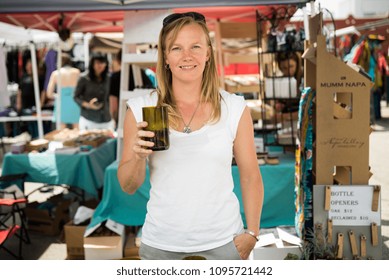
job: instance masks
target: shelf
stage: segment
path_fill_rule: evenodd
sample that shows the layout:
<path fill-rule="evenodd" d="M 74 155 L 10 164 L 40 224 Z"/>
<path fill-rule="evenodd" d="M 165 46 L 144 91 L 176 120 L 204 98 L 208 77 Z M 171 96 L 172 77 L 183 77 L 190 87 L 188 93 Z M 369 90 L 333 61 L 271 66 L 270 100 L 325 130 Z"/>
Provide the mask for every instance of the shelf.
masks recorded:
<path fill-rule="evenodd" d="M 120 99 L 123 100 L 128 100 L 128 99 L 144 95 L 149 93 L 154 89 L 134 89 L 133 91 L 123 90 L 121 91 L 120 95 Z"/>
<path fill-rule="evenodd" d="M 258 54 L 254 53 L 243 54 L 237 53 L 225 53 L 224 56 L 224 61 L 225 65 L 234 64 L 238 64 L 242 63 L 243 64 L 248 63 L 257 64 L 258 62 Z"/>
<path fill-rule="evenodd" d="M 225 77 L 225 87 L 228 92 L 235 93 L 237 92 L 242 93 L 246 93 L 259 92 L 259 75 L 253 74 L 255 75 L 230 75 Z"/>
<path fill-rule="evenodd" d="M 298 52 L 299 53 L 303 53 L 304 51 L 304 49 L 298 49 L 294 50 L 288 50 L 284 51 L 280 50 L 274 51 L 263 51 L 259 53 L 263 55 L 268 54 L 270 55 L 273 54 L 290 53 Z"/>
<path fill-rule="evenodd" d="M 258 45 L 258 52 L 259 66 L 262 72 L 260 77 L 261 91 L 260 93 L 263 103 L 273 107 L 275 111 L 274 117 L 267 118 L 263 114 L 262 118 L 264 123 L 273 124 L 274 129 L 269 129 L 253 128 L 259 132 L 262 131 L 263 135 L 268 135 L 274 137 L 273 139 L 264 138 L 264 146 L 273 146 L 292 147 L 295 145 L 297 137 L 296 133 L 297 129 L 297 114 L 293 109 L 299 104 L 300 98 L 300 75 L 304 74 L 297 68 L 298 72 L 293 76 L 288 77 L 287 73 L 283 74 L 278 64 L 278 59 L 282 57 L 282 61 L 289 59 L 297 60 L 296 63 L 298 67 L 302 67 L 300 57 L 304 50 L 302 46 L 303 41 L 296 41 L 297 45 L 289 41 L 285 41 L 284 45 L 280 46 L 278 45 L 273 48 L 268 48 L 269 44 L 274 42 L 261 39 L 257 41 Z M 271 18 L 263 15 L 257 18 L 257 23 L 260 27 L 275 24 L 270 19 L 278 15 L 271 14 Z M 290 19 L 287 17 L 279 17 L 279 26 L 288 23 Z M 259 32 L 268 35 L 268 30 L 259 27 Z M 258 34 L 258 38 L 263 38 L 262 34 Z M 279 107 L 277 103 L 283 103 L 284 105 Z M 278 28 L 277 26 L 273 26 L 274 30 Z M 291 54 L 297 54 L 292 56 Z"/>
<path fill-rule="evenodd" d="M 29 121 L 37 121 L 38 119 L 38 117 L 36 116 L 18 116 L 16 117 L 0 117 L 0 122 L 12 122 Z M 41 116 L 42 121 L 51 121 L 53 120 L 53 116 L 49 115 L 51 116 Z"/>
<path fill-rule="evenodd" d="M 139 54 L 135 53 L 129 53 L 123 54 L 123 56 L 122 60 L 124 63 L 135 64 L 143 66 L 155 66 L 155 65 L 157 62 L 158 55 L 157 52 L 152 52 L 154 53 L 143 53 Z"/>
<path fill-rule="evenodd" d="M 234 85 L 229 85 L 226 83 L 225 85 L 226 91 L 233 93 L 245 93 L 258 92 L 259 90 L 259 85 L 253 85 L 247 86 L 238 84 Z"/>

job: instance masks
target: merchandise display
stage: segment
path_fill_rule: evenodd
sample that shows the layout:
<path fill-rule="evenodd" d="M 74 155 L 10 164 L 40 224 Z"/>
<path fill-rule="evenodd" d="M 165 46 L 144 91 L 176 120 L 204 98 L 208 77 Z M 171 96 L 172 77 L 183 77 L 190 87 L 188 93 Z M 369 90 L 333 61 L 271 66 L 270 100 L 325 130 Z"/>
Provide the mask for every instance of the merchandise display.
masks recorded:
<path fill-rule="evenodd" d="M 371 132 L 369 122 L 369 106 L 371 80 L 327 51 L 325 37 L 312 31 L 304 56 L 306 70 L 306 88 L 302 98 L 299 115 L 298 147 L 296 151 L 296 218 L 295 225 L 297 233 L 306 243 L 307 250 L 312 250 L 307 259 L 382 259 L 382 248 L 380 204 L 380 186 L 372 186 L 368 185 L 371 174 L 369 162 L 369 136 Z M 318 26 L 321 20 L 321 13 L 309 19 L 311 26 Z"/>
<path fill-rule="evenodd" d="M 259 32 L 257 40 L 258 42 L 258 54 L 260 73 L 260 94 L 262 101 L 262 127 L 260 127 L 265 141 L 265 146 L 283 146 L 285 151 L 288 146 L 294 149 L 296 142 L 297 115 L 295 114 L 298 110 L 301 88 L 303 72 L 300 54 L 303 50 L 303 42 L 305 38 L 303 27 L 297 30 L 290 20 L 294 13 L 293 9 L 288 10 L 284 7 L 280 7 L 265 15 L 257 13 L 257 23 Z M 274 107 L 275 113 L 271 118 L 264 114 L 266 106 Z"/>

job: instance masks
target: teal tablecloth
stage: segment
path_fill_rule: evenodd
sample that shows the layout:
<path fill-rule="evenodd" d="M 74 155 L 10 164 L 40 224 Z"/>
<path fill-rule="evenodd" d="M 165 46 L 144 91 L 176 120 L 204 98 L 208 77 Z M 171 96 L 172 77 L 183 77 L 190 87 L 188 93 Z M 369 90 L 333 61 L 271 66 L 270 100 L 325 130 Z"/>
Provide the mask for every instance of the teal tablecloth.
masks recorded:
<path fill-rule="evenodd" d="M 267 228 L 285 225 L 290 226 L 294 226 L 294 182 L 295 160 L 293 155 L 286 155 L 282 154 L 280 157 L 280 165 L 264 165 L 260 166 L 261 173 L 263 178 L 265 190 L 264 203 L 261 220 L 261 228 Z M 149 198 L 150 185 L 148 172 L 144 183 L 135 194 L 130 195 L 122 191 L 117 178 L 117 174 L 118 162 L 115 161 L 106 168 L 104 182 L 103 196 L 101 201 L 95 211 L 89 227 L 92 227 L 108 219 L 109 219 L 128 226 L 143 225 L 146 214 L 146 205 Z M 235 187 L 234 190 L 240 202 L 242 201 L 239 178 L 239 171 L 237 166 L 233 166 L 232 170 Z M 243 205 L 241 204 L 241 212 L 245 224 L 245 218 L 243 212 Z"/>
<path fill-rule="evenodd" d="M 81 152 L 74 154 L 37 153 L 21 154 L 17 154 L 7 153 L 4 158 L 2 169 L 2 175 L 6 175 L 20 173 L 27 173 L 26 182 L 39 182 L 51 184 L 65 184 L 83 189 L 87 193 L 95 197 L 98 197 L 98 191 L 103 185 L 105 168 L 116 160 L 116 139 L 109 139 L 102 145 L 87 152 Z"/>

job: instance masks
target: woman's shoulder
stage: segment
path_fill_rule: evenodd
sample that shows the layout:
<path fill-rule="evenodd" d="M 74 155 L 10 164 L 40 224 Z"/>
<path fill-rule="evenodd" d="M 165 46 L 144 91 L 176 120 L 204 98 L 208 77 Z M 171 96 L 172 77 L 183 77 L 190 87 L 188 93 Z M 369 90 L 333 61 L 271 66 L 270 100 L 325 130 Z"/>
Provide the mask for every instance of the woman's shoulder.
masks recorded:
<path fill-rule="evenodd" d="M 158 99 L 158 95 L 156 91 L 154 90 L 150 90 L 150 92 L 146 91 L 142 91 L 141 94 L 129 98 L 127 103 L 130 104 L 140 104 L 143 106 L 155 106 L 157 103 Z"/>
<path fill-rule="evenodd" d="M 238 94 L 228 92 L 222 89 L 219 91 L 222 98 L 224 100 L 228 103 L 245 103 L 244 97 L 242 96 L 236 95 Z"/>

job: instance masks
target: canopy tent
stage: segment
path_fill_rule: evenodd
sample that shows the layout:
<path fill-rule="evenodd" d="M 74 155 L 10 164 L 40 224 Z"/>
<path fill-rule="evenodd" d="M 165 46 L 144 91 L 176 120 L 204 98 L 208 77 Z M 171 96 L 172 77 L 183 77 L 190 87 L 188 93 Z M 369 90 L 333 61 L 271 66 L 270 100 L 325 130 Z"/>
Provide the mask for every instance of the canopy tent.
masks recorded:
<path fill-rule="evenodd" d="M 59 39 L 59 35 L 55 32 L 51 32 L 42 30 L 28 29 L 0 22 L 0 42 L 2 45 L 17 46 L 28 46 L 30 50 L 33 74 L 36 111 L 36 119 L 38 123 L 38 132 L 39 138 L 43 138 L 43 129 L 41 109 L 40 102 L 40 96 L 38 78 L 38 70 L 35 44 L 40 43 L 47 43 L 55 45 L 58 45 Z"/>
<path fill-rule="evenodd" d="M 48 0 L 44 1 L 28 0 L 2 0 L 0 8 L 0 21 L 27 28 L 36 28 L 45 30 L 56 31 L 65 28 L 69 29 L 73 32 L 121 32 L 122 30 L 124 11 L 129 10 L 172 9 L 179 11 L 195 10 L 204 14 L 208 20 L 218 20 L 222 18 L 227 18 L 231 20 L 237 19 L 241 21 L 255 21 L 255 11 L 259 11 L 263 14 L 267 14 L 270 10 L 272 6 L 283 5 L 299 5 L 304 6 L 309 0 L 281 0 L 277 1 L 261 0 L 227 0 L 223 1 L 207 0 L 190 1 L 170 0 L 131 0 L 127 1 L 111 0 Z"/>
<path fill-rule="evenodd" d="M 59 35 L 55 32 L 51 32 L 43 30 L 33 29 L 27 29 L 10 24 L 5 23 L 0 21 L 0 44 L 16 45 L 20 46 L 21 45 L 29 45 L 30 42 L 37 43 L 52 43 L 54 44 L 59 42 Z"/>
<path fill-rule="evenodd" d="M 31 0 L 2 0 L 1 2 L 0 13 L 6 13 L 35 12 L 39 13 L 48 12 L 64 12 L 75 11 L 79 12 L 84 11 L 104 11 L 127 10 L 165 9 L 184 8 L 226 6 L 248 6 L 271 5 L 306 4 L 308 0 L 232 0 L 199 0 L 193 1 L 171 0 L 47 0 L 43 1 Z"/>
<path fill-rule="evenodd" d="M 263 14 L 267 14 L 271 12 L 272 7 L 282 5 L 289 5 L 295 7 L 299 5 L 305 6 L 307 2 L 314 2 L 306 0 L 226 0 L 222 1 L 212 0 L 183 1 L 177 0 L 1 0 L 0 11 L 0 21 L 18 26 L 24 29 L 38 29 L 51 31 L 60 35 L 62 41 L 67 42 L 62 37 L 64 29 L 67 33 L 74 32 L 92 33 L 101 32 L 123 32 L 123 25 L 124 11 L 131 10 L 150 10 L 173 9 L 173 11 L 182 12 L 190 10 L 195 10 L 203 13 L 210 23 L 220 20 L 256 21 L 256 10 Z M 14 32 L 23 39 L 29 36 L 24 37 L 23 32 Z M 33 43 L 29 45 L 33 49 Z"/>

